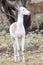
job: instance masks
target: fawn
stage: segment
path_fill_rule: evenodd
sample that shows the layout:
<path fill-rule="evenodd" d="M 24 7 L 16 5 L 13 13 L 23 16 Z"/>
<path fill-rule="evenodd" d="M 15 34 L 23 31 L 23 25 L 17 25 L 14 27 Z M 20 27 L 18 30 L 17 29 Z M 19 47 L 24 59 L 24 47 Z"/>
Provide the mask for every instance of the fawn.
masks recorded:
<path fill-rule="evenodd" d="M 13 47 L 14 51 L 14 58 L 15 62 L 18 61 L 20 61 L 20 44 L 21 46 L 21 51 L 22 57 L 22 61 L 25 62 L 24 54 L 24 50 L 25 38 L 25 29 L 23 23 L 23 19 L 24 15 L 30 15 L 30 11 L 28 11 L 25 7 L 21 6 L 18 5 L 20 4 L 16 4 L 16 7 L 18 11 L 18 15 L 17 22 L 16 22 L 12 24 L 11 23 L 10 30 L 10 34 L 12 38 Z"/>

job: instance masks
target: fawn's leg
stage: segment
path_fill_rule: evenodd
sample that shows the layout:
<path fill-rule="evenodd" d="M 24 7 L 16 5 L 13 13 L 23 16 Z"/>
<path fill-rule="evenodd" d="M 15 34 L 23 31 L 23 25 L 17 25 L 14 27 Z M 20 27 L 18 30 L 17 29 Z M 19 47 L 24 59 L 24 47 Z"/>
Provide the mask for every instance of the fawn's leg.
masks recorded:
<path fill-rule="evenodd" d="M 22 55 L 22 62 L 24 63 L 25 62 L 24 53 L 24 47 L 25 37 L 22 37 L 21 41 L 21 45 Z"/>
<path fill-rule="evenodd" d="M 16 38 L 16 42 L 17 52 L 17 56 L 19 62 L 20 60 L 20 54 L 19 53 L 20 49 L 19 45 L 18 38 Z"/>
<path fill-rule="evenodd" d="M 15 62 L 17 61 L 17 57 L 15 56 L 17 56 L 16 45 L 16 40 L 13 39 L 12 43 L 13 43 L 14 54 L 14 58 Z"/>

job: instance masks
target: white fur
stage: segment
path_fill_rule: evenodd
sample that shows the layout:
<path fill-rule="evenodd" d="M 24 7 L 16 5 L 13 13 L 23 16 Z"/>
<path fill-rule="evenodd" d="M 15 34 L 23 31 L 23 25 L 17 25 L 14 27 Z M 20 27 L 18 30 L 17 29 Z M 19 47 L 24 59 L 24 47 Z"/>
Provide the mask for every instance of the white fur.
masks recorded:
<path fill-rule="evenodd" d="M 24 59 L 24 45 L 25 43 L 24 42 L 25 41 L 25 29 L 23 24 L 23 15 L 30 15 L 30 11 L 27 10 L 26 8 L 22 7 L 19 8 L 19 10 L 18 10 L 18 18 L 16 24 L 18 25 L 16 26 L 17 27 L 15 31 L 15 28 L 14 28 L 15 32 L 12 31 L 13 27 L 12 27 L 14 23 L 13 24 L 11 24 L 11 26 L 10 26 L 10 34 L 12 38 L 14 40 L 12 41 L 13 42 L 13 48 L 14 48 L 14 60 L 17 61 L 18 58 L 18 61 L 20 60 L 20 45 L 21 45 L 22 58 L 23 57 L 22 60 L 24 63 L 25 59 Z M 19 45 L 19 44 L 21 44 Z"/>

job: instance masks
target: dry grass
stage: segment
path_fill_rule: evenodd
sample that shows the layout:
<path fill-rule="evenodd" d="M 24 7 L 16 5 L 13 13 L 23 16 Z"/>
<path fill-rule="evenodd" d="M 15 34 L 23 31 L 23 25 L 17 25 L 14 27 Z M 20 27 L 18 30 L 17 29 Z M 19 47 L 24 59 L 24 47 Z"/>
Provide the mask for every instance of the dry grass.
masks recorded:
<path fill-rule="evenodd" d="M 21 64 L 21 65 L 43 65 L 43 35 L 40 34 L 35 34 L 35 33 L 34 34 L 30 33 L 26 36 L 26 40 L 25 40 L 25 49 L 26 51 L 25 51 L 25 59 L 26 61 L 25 64 L 22 63 L 22 62 L 16 63 L 14 62 L 14 59 L 13 59 L 13 53 L 11 54 L 11 51 L 6 50 L 6 51 L 0 53 L 0 65 L 14 65 L 15 64 L 15 65 L 20 65 Z M 10 43 L 11 43 L 10 36 L 9 34 L 3 35 L 3 36 L 2 35 L 0 36 L 0 48 L 1 46 L 5 46 L 5 47 L 7 46 L 8 47 L 10 46 Z M 36 49 L 37 46 L 40 46 Z M 36 46 L 35 46 L 36 45 Z M 35 48 L 34 48 L 35 47 Z"/>

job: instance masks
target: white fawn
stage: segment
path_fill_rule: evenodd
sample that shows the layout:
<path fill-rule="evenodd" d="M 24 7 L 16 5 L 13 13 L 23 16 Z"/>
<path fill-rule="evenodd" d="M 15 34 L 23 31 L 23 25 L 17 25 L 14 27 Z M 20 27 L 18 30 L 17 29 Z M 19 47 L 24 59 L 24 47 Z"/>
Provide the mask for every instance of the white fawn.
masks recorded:
<path fill-rule="evenodd" d="M 30 11 L 28 11 L 25 7 L 21 6 L 18 5 L 20 4 L 16 4 L 16 7 L 18 11 L 18 15 L 17 22 L 16 22 L 12 24 L 11 23 L 10 29 L 10 33 L 12 40 L 14 52 L 14 58 L 15 62 L 18 61 L 20 61 L 20 47 L 21 47 L 22 60 L 24 63 L 25 61 L 24 54 L 24 50 L 25 38 L 25 29 L 23 23 L 23 16 L 26 15 L 30 15 Z M 22 46 L 20 46 L 20 45 L 21 45 Z"/>

